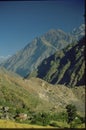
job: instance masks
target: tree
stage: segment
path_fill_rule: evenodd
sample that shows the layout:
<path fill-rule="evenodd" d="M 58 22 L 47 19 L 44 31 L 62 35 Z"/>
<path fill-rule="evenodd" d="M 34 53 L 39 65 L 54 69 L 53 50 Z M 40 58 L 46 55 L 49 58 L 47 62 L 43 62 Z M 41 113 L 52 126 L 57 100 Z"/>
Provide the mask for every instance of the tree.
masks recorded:
<path fill-rule="evenodd" d="M 50 122 L 50 117 L 48 113 L 43 112 L 41 113 L 36 113 L 33 117 L 31 121 L 32 124 L 37 124 L 45 126 L 49 124 Z"/>
<path fill-rule="evenodd" d="M 76 112 L 77 110 L 75 105 L 69 104 L 66 106 L 68 117 L 68 123 L 72 122 L 75 118 L 76 116 Z"/>

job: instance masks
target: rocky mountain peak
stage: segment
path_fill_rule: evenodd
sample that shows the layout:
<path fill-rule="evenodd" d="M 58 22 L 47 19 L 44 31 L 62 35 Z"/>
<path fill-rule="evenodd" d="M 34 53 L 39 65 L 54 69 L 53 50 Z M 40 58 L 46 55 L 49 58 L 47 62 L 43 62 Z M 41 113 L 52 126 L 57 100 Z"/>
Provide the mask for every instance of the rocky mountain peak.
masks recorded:
<path fill-rule="evenodd" d="M 78 28 L 74 28 L 71 34 L 74 36 L 75 36 L 76 39 L 79 40 L 84 36 L 85 36 L 85 24 L 81 24 Z"/>

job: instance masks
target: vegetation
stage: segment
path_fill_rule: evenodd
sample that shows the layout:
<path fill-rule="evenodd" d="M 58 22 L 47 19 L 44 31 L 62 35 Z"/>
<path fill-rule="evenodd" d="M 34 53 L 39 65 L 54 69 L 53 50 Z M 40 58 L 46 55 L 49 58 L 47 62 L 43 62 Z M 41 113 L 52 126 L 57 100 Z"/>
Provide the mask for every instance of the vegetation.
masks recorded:
<path fill-rule="evenodd" d="M 46 113 L 42 112 L 44 113 L 39 113 L 34 115 L 31 121 L 32 124 L 36 124 L 44 126 L 49 125 L 50 121 L 50 117 L 48 113 Z"/>
<path fill-rule="evenodd" d="M 13 108 L 10 109 L 9 107 L 3 107 L 3 113 L 4 111 L 3 115 L 7 114 L 6 115 L 4 118 L 6 120 L 0 120 L 0 128 L 38 128 L 38 127 L 40 128 L 45 126 L 47 128 L 48 126 L 60 128 L 84 128 L 85 122 L 84 118 L 78 115 L 75 115 L 75 106 L 71 104 L 70 106 L 70 104 L 66 106 L 67 112 L 63 111 L 64 112 L 57 113 L 53 112 L 55 113 L 38 112 L 39 113 L 35 112 L 35 114 L 32 110 L 32 112 L 28 111 L 30 110 L 22 111 L 23 109 L 19 111 L 20 110 L 16 110 L 14 114 Z M 9 116 L 10 113 L 10 117 L 11 117 L 9 121 L 5 121 L 8 120 L 7 115 Z M 27 118 L 23 116 L 27 113 Z M 4 123 L 6 123 L 5 125 L 4 127 Z M 70 115 L 69 113 L 70 111 Z M 68 113 L 68 117 L 67 115 Z M 19 124 L 20 123 L 22 124 Z"/>
<path fill-rule="evenodd" d="M 31 124 L 31 129 L 33 124 L 33 128 L 34 127 L 39 125 L 39 127 L 43 126 L 47 127 L 48 126 L 60 128 L 65 128 L 65 127 L 69 128 L 71 124 L 71 127 L 84 127 L 84 121 L 85 123 L 84 114 L 84 98 L 84 94 L 83 96 L 85 90 L 84 86 L 72 88 L 69 88 L 63 85 L 53 85 L 46 82 L 38 78 L 32 78 L 29 80 L 22 79 L 21 77 L 13 73 L 9 72 L 3 68 L 1 68 L 0 71 L 0 119 L 3 120 L 7 120 L 15 122 L 23 124 L 24 123 L 28 125 L 29 124 Z M 80 121 L 72 120 L 74 121 L 69 124 L 67 122 L 68 117 L 67 116 L 67 112 L 65 111 L 65 107 L 70 101 L 73 105 L 75 103 L 76 106 L 78 110 L 77 109 L 78 114 L 80 111 L 82 116 L 78 117 Z M 1 127 L 2 126 L 1 123 L 0 126 Z M 13 125 L 9 126 L 12 127 L 12 126 Z M 46 107 L 45 105 L 46 103 Z M 77 126 L 76 124 L 77 122 Z"/>
<path fill-rule="evenodd" d="M 16 72 L 25 77 L 23 78 L 12 72 L 9 72 L 1 66 L 0 71 L 0 127 L 3 128 L 49 128 L 53 127 L 60 128 L 85 128 L 85 86 L 84 76 L 85 74 L 84 68 L 85 68 L 84 52 L 85 44 L 84 46 L 85 38 L 82 39 L 77 43 L 74 38 L 60 30 L 52 30 L 40 37 L 33 40 L 33 42 L 29 44 L 23 49 L 5 62 L 3 65 L 8 69 Z M 26 75 L 33 70 L 35 70 L 29 76 L 30 80 Z M 43 78 L 42 79 L 36 78 L 30 78 L 31 76 Z M 61 50 L 53 54 L 57 49 Z M 43 61 L 41 61 L 45 58 L 48 58 Z M 37 50 L 39 46 L 39 51 Z M 38 64 L 40 66 L 37 68 Z M 41 79 L 47 80 L 45 81 Z M 53 84 L 49 84 L 49 82 Z"/>
<path fill-rule="evenodd" d="M 13 121 L 4 120 L 0 120 L 0 128 L 54 128 L 50 126 L 45 126 L 47 127 L 44 126 L 34 125 L 22 123 L 21 125 L 21 123 L 17 123 Z"/>
<path fill-rule="evenodd" d="M 77 112 L 76 107 L 77 106 L 70 104 L 66 106 L 68 117 L 68 123 L 72 122 L 75 118 L 76 116 L 76 110 Z"/>

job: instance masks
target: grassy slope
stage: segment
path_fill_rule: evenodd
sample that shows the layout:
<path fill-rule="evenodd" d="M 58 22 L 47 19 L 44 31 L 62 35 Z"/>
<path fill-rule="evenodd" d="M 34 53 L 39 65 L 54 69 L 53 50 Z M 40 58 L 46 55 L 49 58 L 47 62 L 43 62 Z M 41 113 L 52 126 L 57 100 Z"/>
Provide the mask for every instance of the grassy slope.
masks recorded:
<path fill-rule="evenodd" d="M 0 70 L 0 103 L 1 105 L 5 104 L 20 108 L 22 108 L 24 104 L 26 106 L 33 111 L 51 111 L 54 107 L 56 111 L 58 111 L 63 110 L 65 106 L 66 105 L 70 103 L 71 103 L 75 104 L 78 109 L 78 111 L 84 112 L 84 109 L 85 87 L 81 87 L 80 89 L 76 89 L 76 87 L 74 92 L 74 89 L 67 88 L 66 86 L 62 85 L 52 85 L 43 80 L 42 80 L 38 78 L 32 78 L 29 80 L 24 80 L 20 77 L 16 75 L 9 73 L 5 70 L 4 71 Z M 81 98 L 78 97 L 82 96 L 81 97 Z M 81 94 L 80 92 L 81 90 Z M 83 101 L 82 99 L 83 97 Z M 45 105 L 46 103 L 46 107 Z"/>
<path fill-rule="evenodd" d="M 64 110 L 66 104 L 72 103 L 76 105 L 78 112 L 79 113 L 84 115 L 85 107 L 84 109 L 85 95 L 85 88 L 86 87 L 82 86 L 78 88 L 77 87 L 73 88 L 69 88 L 63 85 L 54 85 L 50 84 L 45 81 L 38 78 L 32 78 L 28 80 L 24 79 L 17 75 L 9 72 L 2 68 L 0 70 L 0 105 L 8 106 L 14 108 L 19 108 L 19 110 L 25 105 L 30 110 L 34 112 L 44 111 L 49 112 L 49 111 L 53 113 L 54 112 L 61 112 L 59 111 Z M 24 128 L 28 127 L 32 128 L 32 127 L 36 128 L 39 126 L 33 125 L 22 125 L 16 124 L 14 121 L 13 123 L 8 121 L 0 121 L 0 127 L 10 127 L 10 128 L 14 127 L 18 128 L 22 127 Z M 60 128 L 62 123 L 64 128 L 66 124 L 62 122 L 57 122 L 57 126 L 58 124 Z M 41 126 L 40 127 L 41 129 Z"/>
<path fill-rule="evenodd" d="M 56 128 L 52 126 L 45 126 L 37 125 L 25 124 L 21 123 L 23 124 L 20 123 L 17 123 L 12 121 L 4 120 L 0 120 L 0 128 Z M 70 126 L 71 125 L 67 124 L 67 122 L 56 121 L 57 126 L 55 127 L 58 128 L 70 128 Z M 77 128 L 85 128 L 85 124 L 79 124 L 78 123 Z"/>
<path fill-rule="evenodd" d="M 22 124 L 11 121 L 4 120 L 0 120 L 0 128 L 53 128 L 50 126 L 45 126 L 47 127 L 43 126 L 34 125 L 26 124 Z"/>

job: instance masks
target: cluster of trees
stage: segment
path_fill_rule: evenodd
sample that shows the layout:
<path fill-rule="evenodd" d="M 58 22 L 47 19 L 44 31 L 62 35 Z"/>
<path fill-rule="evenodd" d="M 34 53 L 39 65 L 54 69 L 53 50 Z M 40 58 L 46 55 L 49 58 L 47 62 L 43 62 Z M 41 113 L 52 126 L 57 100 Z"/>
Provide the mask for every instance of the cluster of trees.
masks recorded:
<path fill-rule="evenodd" d="M 75 105 L 70 104 L 66 106 L 67 114 L 68 116 L 67 121 L 68 123 L 72 122 L 75 118 L 76 117 L 76 113 L 77 109 L 76 109 Z"/>
<path fill-rule="evenodd" d="M 50 115 L 48 113 L 42 112 L 43 113 L 38 113 L 34 114 L 31 120 L 32 125 L 33 124 L 36 124 L 44 126 L 48 125 L 50 122 Z"/>
<path fill-rule="evenodd" d="M 85 117 L 82 117 L 77 114 L 77 110 L 75 105 L 69 104 L 66 106 L 66 112 L 55 113 L 53 114 L 42 112 L 44 113 L 35 113 L 32 119 L 31 120 L 32 125 L 33 124 L 44 125 L 42 126 L 50 125 L 55 127 L 59 127 L 58 126 L 56 122 L 57 121 L 63 122 L 67 122 L 71 128 L 75 128 L 80 124 L 85 123 Z M 53 121 L 51 124 L 52 119 Z"/>
<path fill-rule="evenodd" d="M 36 113 L 38 112 L 32 112 L 28 109 L 27 108 L 21 109 L 17 109 L 13 110 L 12 108 L 9 108 L 9 110 L 7 110 L 7 107 L 3 107 L 2 111 L 4 114 L 4 108 L 5 110 L 6 108 L 7 112 L 5 112 L 6 113 L 8 118 L 11 119 L 13 119 L 18 122 L 24 123 L 28 123 L 40 125 L 45 126 L 50 125 L 55 127 L 59 127 L 60 126 L 56 123 L 59 122 L 64 122 L 68 124 L 71 128 L 76 128 L 78 124 L 86 123 L 85 122 L 85 118 L 78 115 L 77 114 L 77 110 L 75 106 L 76 105 L 68 104 L 66 107 L 66 112 L 54 113 L 40 112 Z M 21 119 L 22 117 L 22 121 Z"/>

